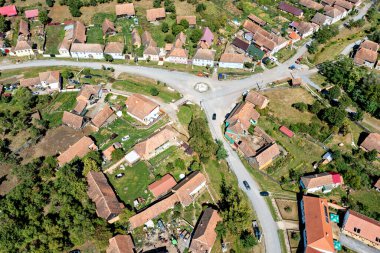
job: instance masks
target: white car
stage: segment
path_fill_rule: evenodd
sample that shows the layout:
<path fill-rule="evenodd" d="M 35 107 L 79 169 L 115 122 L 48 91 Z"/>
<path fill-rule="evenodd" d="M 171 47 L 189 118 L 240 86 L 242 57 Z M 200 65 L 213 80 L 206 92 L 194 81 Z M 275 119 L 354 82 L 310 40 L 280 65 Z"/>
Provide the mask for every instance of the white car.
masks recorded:
<path fill-rule="evenodd" d="M 129 137 L 131 136 L 127 135 L 123 137 L 122 140 L 123 142 L 128 140 L 131 138 Z"/>

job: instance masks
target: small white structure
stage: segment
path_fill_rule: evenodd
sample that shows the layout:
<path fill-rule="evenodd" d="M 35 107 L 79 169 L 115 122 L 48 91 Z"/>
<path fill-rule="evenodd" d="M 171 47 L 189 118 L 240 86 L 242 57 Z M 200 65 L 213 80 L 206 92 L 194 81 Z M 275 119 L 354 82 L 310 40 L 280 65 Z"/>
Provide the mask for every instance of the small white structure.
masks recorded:
<path fill-rule="evenodd" d="M 245 56 L 242 54 L 228 53 L 224 53 L 221 57 L 219 63 L 219 67 L 222 68 L 228 68 L 239 69 L 243 69 L 244 67 Z"/>
<path fill-rule="evenodd" d="M 65 37 L 62 42 L 60 44 L 58 48 L 59 54 L 63 57 L 71 57 L 70 50 L 71 44 Z"/>
<path fill-rule="evenodd" d="M 166 62 L 168 62 L 182 64 L 187 64 L 188 62 L 188 54 L 187 50 L 186 50 L 182 48 L 178 48 L 174 47 L 170 52 L 166 58 L 165 59 Z"/>
<path fill-rule="evenodd" d="M 73 58 L 92 59 L 104 59 L 103 52 L 103 45 L 97 44 L 89 44 L 77 43 L 73 43 L 71 46 L 71 55 Z"/>
<path fill-rule="evenodd" d="M 18 57 L 34 56 L 35 55 L 34 53 L 31 45 L 30 42 L 22 40 L 20 41 L 18 41 L 14 50 L 15 55 Z"/>
<path fill-rule="evenodd" d="M 198 66 L 206 66 L 213 67 L 214 65 L 215 50 L 205 49 L 199 48 L 196 52 L 192 60 L 192 64 Z"/>
<path fill-rule="evenodd" d="M 108 54 L 108 55 L 112 56 L 113 59 L 125 59 L 123 52 L 124 50 L 124 44 L 119 42 L 111 42 L 107 44 L 104 50 L 104 54 Z"/>
<path fill-rule="evenodd" d="M 125 156 L 125 160 L 131 165 L 132 165 L 138 161 L 139 161 L 141 157 L 139 155 L 135 150 L 133 150 L 126 155 Z"/>

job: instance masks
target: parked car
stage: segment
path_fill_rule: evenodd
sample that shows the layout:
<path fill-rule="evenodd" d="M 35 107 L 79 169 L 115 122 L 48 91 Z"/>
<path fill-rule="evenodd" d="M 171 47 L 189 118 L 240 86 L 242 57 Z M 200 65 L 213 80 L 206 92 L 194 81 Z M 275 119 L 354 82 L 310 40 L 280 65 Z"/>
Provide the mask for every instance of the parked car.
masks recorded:
<path fill-rule="evenodd" d="M 288 68 L 291 70 L 297 69 L 296 68 L 296 66 L 294 65 L 292 65 Z"/>
<path fill-rule="evenodd" d="M 116 177 L 114 178 L 118 179 L 124 176 L 126 174 L 124 173 L 120 173 L 114 176 Z"/>
<path fill-rule="evenodd" d="M 90 75 L 85 75 L 84 78 L 91 79 L 93 77 Z"/>
<path fill-rule="evenodd" d="M 264 196 L 269 196 L 269 192 L 265 191 L 263 191 L 259 193 L 261 194 L 259 195 Z"/>
<path fill-rule="evenodd" d="M 213 113 L 212 118 L 212 120 L 216 120 L 216 113 Z"/>
<path fill-rule="evenodd" d="M 123 142 L 128 140 L 131 138 L 129 137 L 131 136 L 127 135 L 123 137 L 122 136 L 122 140 Z"/>
<path fill-rule="evenodd" d="M 249 190 L 251 189 L 250 186 L 247 181 L 244 180 L 243 183 L 246 189 Z"/>

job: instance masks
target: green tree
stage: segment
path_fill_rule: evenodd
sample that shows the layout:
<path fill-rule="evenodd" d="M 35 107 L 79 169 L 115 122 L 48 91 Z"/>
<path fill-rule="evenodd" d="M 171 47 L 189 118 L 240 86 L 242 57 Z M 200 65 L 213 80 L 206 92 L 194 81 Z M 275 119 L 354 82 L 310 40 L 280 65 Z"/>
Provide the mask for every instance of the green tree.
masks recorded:
<path fill-rule="evenodd" d="M 55 1 L 53 0 L 46 0 L 46 2 L 47 6 L 52 7 L 54 6 Z"/>
<path fill-rule="evenodd" d="M 166 43 L 173 43 L 175 39 L 174 35 L 172 34 L 167 34 L 164 39 Z"/>
<path fill-rule="evenodd" d="M 153 2 L 153 6 L 154 8 L 158 8 L 161 7 L 161 0 L 154 0 Z"/>
<path fill-rule="evenodd" d="M 98 164 L 94 159 L 87 157 L 86 156 L 83 160 L 83 164 L 84 164 L 82 173 L 84 177 L 85 176 L 89 173 L 87 172 L 93 171 L 97 172 L 100 171 L 99 165 Z"/>
<path fill-rule="evenodd" d="M 48 12 L 45 10 L 43 10 L 39 12 L 39 16 L 38 17 L 40 22 L 45 25 L 49 23 L 50 17 L 49 19 Z"/>
<path fill-rule="evenodd" d="M 202 30 L 198 29 L 194 29 L 191 34 L 190 36 L 190 40 L 194 43 L 197 43 L 200 39 L 202 36 Z"/>
<path fill-rule="evenodd" d="M 167 22 L 162 22 L 161 29 L 162 32 L 167 33 L 169 30 L 169 26 Z"/>
<path fill-rule="evenodd" d="M 179 24 L 185 28 L 185 29 L 189 28 L 189 23 L 186 19 L 182 19 Z"/>
<path fill-rule="evenodd" d="M 28 88 L 24 87 L 19 87 L 14 94 L 14 99 L 17 101 L 15 102 L 24 108 L 24 109 L 28 109 L 34 107 L 36 100 L 32 93 Z"/>
<path fill-rule="evenodd" d="M 113 161 L 118 161 L 122 159 L 124 157 L 125 153 L 121 148 L 114 150 L 111 155 Z"/>
<path fill-rule="evenodd" d="M 312 113 L 317 114 L 323 109 L 323 105 L 318 101 L 315 101 L 314 103 L 309 106 L 309 111 Z"/>
<path fill-rule="evenodd" d="M 153 87 L 150 89 L 150 94 L 153 96 L 158 96 L 159 94 L 159 90 L 157 88 Z"/>
<path fill-rule="evenodd" d="M 184 31 L 184 27 L 182 25 L 178 25 L 175 23 L 174 25 L 173 23 L 172 30 L 172 34 L 176 36 L 177 35 L 181 32 Z"/>
<path fill-rule="evenodd" d="M 74 77 L 74 76 L 73 72 L 72 72 L 68 70 L 64 70 L 63 72 L 62 70 L 61 76 L 65 79 L 70 79 Z"/>
<path fill-rule="evenodd" d="M 206 5 L 203 3 L 201 3 L 197 5 L 196 8 L 196 12 L 200 13 L 198 12 L 204 12 L 206 9 Z"/>
<path fill-rule="evenodd" d="M 308 109 L 308 105 L 306 103 L 302 102 L 298 102 L 293 104 L 292 103 L 292 107 L 293 107 L 298 110 L 302 112 L 304 112 Z"/>
<path fill-rule="evenodd" d="M 318 50 L 318 42 L 316 41 L 312 41 L 308 47 L 307 48 L 309 53 L 311 54 L 315 54 Z"/>
<path fill-rule="evenodd" d="M 179 158 L 178 157 L 175 161 L 175 166 L 180 169 L 183 170 L 186 168 L 185 161 L 183 159 Z"/>
<path fill-rule="evenodd" d="M 341 88 L 340 90 L 339 86 L 335 85 L 337 86 L 335 86 L 328 90 L 328 94 L 327 96 L 329 100 L 338 99 L 340 97 L 341 93 Z"/>
<path fill-rule="evenodd" d="M 374 150 L 364 153 L 366 154 L 364 155 L 367 160 L 370 161 L 375 161 L 377 158 L 377 150 L 374 149 Z"/>
<path fill-rule="evenodd" d="M 346 112 L 345 111 L 335 107 L 328 107 L 330 108 L 323 109 L 321 112 L 320 118 L 325 121 L 329 124 L 333 126 L 337 126 L 340 127 L 343 123 L 346 116 Z"/>
<path fill-rule="evenodd" d="M 172 171 L 174 168 L 174 164 L 171 162 L 170 162 L 166 165 L 166 169 L 169 171 Z"/>
<path fill-rule="evenodd" d="M 364 113 L 363 110 L 362 110 L 358 108 L 356 112 L 352 114 L 352 120 L 357 121 L 362 121 L 364 117 Z"/>
<path fill-rule="evenodd" d="M 189 129 L 190 139 L 189 143 L 192 148 L 200 155 L 201 159 L 207 159 L 213 156 L 217 150 L 217 146 L 213 140 L 211 134 L 208 129 L 207 121 L 204 118 L 200 117 L 196 117 L 194 118 L 193 118 L 189 125 Z"/>
<path fill-rule="evenodd" d="M 251 248 L 256 245 L 257 245 L 257 239 L 253 236 L 251 232 L 247 230 L 245 230 L 241 233 L 240 238 L 240 240 L 244 248 Z"/>
<path fill-rule="evenodd" d="M 110 54 L 104 54 L 104 57 L 107 62 L 113 62 L 114 59 L 113 58 Z"/>
<path fill-rule="evenodd" d="M 227 230 L 223 223 L 224 222 L 219 221 L 216 226 L 215 229 L 215 231 L 220 239 L 223 239 L 227 234 Z"/>
<path fill-rule="evenodd" d="M 224 147 L 223 142 L 219 140 L 216 141 L 218 147 L 216 152 L 216 156 L 217 160 L 222 160 L 228 157 L 228 154 Z"/>
<path fill-rule="evenodd" d="M 251 62 L 244 62 L 244 67 L 249 69 L 253 68 L 254 64 Z"/>
<path fill-rule="evenodd" d="M 9 22 L 9 21 L 5 19 L 5 17 L 0 15 L 0 33 L 4 33 L 8 31 L 10 29 Z"/>

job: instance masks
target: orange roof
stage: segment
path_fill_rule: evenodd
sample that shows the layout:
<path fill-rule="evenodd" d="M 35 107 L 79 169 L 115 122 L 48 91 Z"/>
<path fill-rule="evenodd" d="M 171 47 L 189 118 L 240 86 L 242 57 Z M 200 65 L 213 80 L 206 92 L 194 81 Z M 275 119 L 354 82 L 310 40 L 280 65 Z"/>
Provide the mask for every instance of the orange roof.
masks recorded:
<path fill-rule="evenodd" d="M 41 82 L 45 82 L 49 84 L 54 83 L 59 83 L 60 81 L 60 72 L 58 71 L 46 71 L 48 72 L 43 72 L 39 73 L 39 77 Z"/>
<path fill-rule="evenodd" d="M 73 37 L 73 42 L 81 43 L 85 43 L 86 41 L 86 28 L 82 22 L 76 21 L 75 23 L 75 27 Z"/>
<path fill-rule="evenodd" d="M 278 146 L 275 142 L 268 147 L 259 153 L 255 156 L 255 159 L 257 163 L 259 168 L 266 165 L 267 163 L 271 161 L 280 154 L 280 151 Z"/>
<path fill-rule="evenodd" d="M 71 161 L 76 157 L 82 158 L 83 157 L 92 150 L 97 150 L 97 148 L 92 139 L 88 137 L 84 136 L 78 141 L 73 145 L 68 148 L 68 149 L 58 156 L 57 160 L 59 165 L 62 166 L 67 163 Z"/>
<path fill-rule="evenodd" d="M 321 9 L 323 9 L 323 5 L 317 2 L 310 0 L 300 0 L 299 3 L 299 4 L 308 8 L 313 9 L 317 11 Z"/>
<path fill-rule="evenodd" d="M 87 84 L 89 85 L 84 85 L 78 95 L 76 99 L 77 99 L 77 101 L 83 100 L 86 101 L 90 100 L 91 96 L 97 96 L 99 93 L 101 89 L 101 86 L 99 85 L 93 85 Z"/>
<path fill-rule="evenodd" d="M 107 54 L 122 54 L 124 50 L 124 43 L 118 42 L 110 42 L 105 46 L 104 53 Z"/>
<path fill-rule="evenodd" d="M 314 188 L 337 183 L 343 184 L 343 179 L 341 175 L 337 174 L 334 175 L 338 175 L 336 177 L 340 178 L 340 182 L 334 182 L 334 177 L 332 173 L 325 172 L 323 173 L 315 174 L 306 176 L 302 176 L 301 179 L 306 189 Z"/>
<path fill-rule="evenodd" d="M 83 117 L 77 115 L 66 111 L 64 111 L 62 119 L 62 123 L 71 127 L 75 129 L 79 129 L 82 127 L 83 123 Z"/>
<path fill-rule="evenodd" d="M 168 57 L 173 57 L 188 58 L 188 55 L 187 50 L 186 50 L 182 48 L 174 47 L 170 52 L 168 55 Z"/>
<path fill-rule="evenodd" d="M 257 106 L 261 109 L 265 108 L 269 101 L 269 99 L 265 96 L 259 93 L 254 91 L 250 91 L 247 96 L 245 100 Z"/>
<path fill-rule="evenodd" d="M 370 241 L 375 244 L 380 245 L 380 243 L 375 239 L 380 238 L 380 222 L 378 221 L 356 212 L 349 209 L 345 215 L 344 222 L 342 229 L 346 231 Z"/>
<path fill-rule="evenodd" d="M 119 203 L 119 202 L 112 188 L 109 184 L 103 172 L 98 172 L 90 171 L 87 175 L 87 181 L 89 186 L 87 194 L 92 201 L 95 202 L 97 215 L 102 218 L 109 220 L 114 218 L 122 212 L 123 204 Z"/>
<path fill-rule="evenodd" d="M 25 21 L 21 19 L 19 25 L 19 34 L 26 35 L 26 36 L 29 35 L 30 31 L 29 33 L 29 26 L 28 22 Z"/>
<path fill-rule="evenodd" d="M 206 183 L 206 179 L 204 175 L 198 171 L 194 171 L 196 172 L 193 172 L 187 176 L 175 186 L 173 187 L 173 191 L 178 197 L 183 206 L 187 206 L 191 204 L 193 200 L 192 196 L 194 191 L 201 185 Z"/>
<path fill-rule="evenodd" d="M 366 62 L 375 63 L 377 60 L 378 53 L 374 51 L 361 47 L 356 53 L 354 57 L 354 62 L 357 64 L 361 65 L 365 63 Z"/>
<path fill-rule="evenodd" d="M 265 26 L 266 24 L 266 22 L 260 18 L 253 14 L 249 14 L 248 19 L 252 20 L 252 21 L 261 26 Z"/>
<path fill-rule="evenodd" d="M 152 9 L 148 9 L 146 12 L 146 15 L 147 19 L 149 22 L 156 21 L 158 19 L 164 18 L 166 17 L 166 13 L 164 8 L 156 8 Z"/>
<path fill-rule="evenodd" d="M 253 104 L 249 102 L 242 102 L 236 107 L 234 109 L 227 120 L 227 122 L 231 124 L 237 121 L 238 121 L 242 124 L 246 131 L 250 127 L 251 123 L 251 120 L 257 121 L 259 119 L 260 115 L 254 108 Z"/>
<path fill-rule="evenodd" d="M 83 100 L 78 100 L 76 105 L 74 109 L 73 110 L 75 113 L 80 114 L 84 111 L 87 106 L 87 102 Z"/>
<path fill-rule="evenodd" d="M 347 10 L 351 10 L 352 9 L 354 5 L 351 3 L 347 1 L 343 0 L 337 0 L 334 2 L 334 6 L 336 6 L 336 5 L 341 7 Z"/>
<path fill-rule="evenodd" d="M 244 63 L 245 60 L 245 56 L 243 54 L 229 53 L 225 53 L 221 55 L 220 62 L 233 63 Z"/>
<path fill-rule="evenodd" d="M 147 156 L 148 155 L 167 142 L 171 140 L 176 137 L 177 134 L 173 130 L 168 127 L 166 127 L 161 130 L 146 140 L 136 144 L 134 149 L 140 156 L 141 157 Z"/>
<path fill-rule="evenodd" d="M 31 45 L 28 41 L 20 40 L 19 41 L 18 40 L 14 50 L 17 51 L 25 50 L 29 50 L 33 48 L 32 47 Z"/>
<path fill-rule="evenodd" d="M 364 48 L 377 52 L 379 49 L 379 44 L 375 42 L 368 40 L 366 40 L 360 44 L 360 47 Z"/>
<path fill-rule="evenodd" d="M 41 83 L 40 78 L 38 77 L 32 77 L 34 78 L 21 79 L 19 80 L 20 84 L 20 86 L 25 87 L 32 87 Z"/>
<path fill-rule="evenodd" d="M 135 251 L 134 252 L 135 247 L 131 236 L 129 235 L 116 235 L 116 236 L 109 239 L 109 246 L 106 251 L 106 253 L 134 253 Z"/>
<path fill-rule="evenodd" d="M 375 184 L 374 186 L 375 188 L 380 189 L 380 177 Z"/>
<path fill-rule="evenodd" d="M 289 35 L 289 38 L 293 40 L 300 40 L 301 38 L 297 33 L 293 31 L 293 33 L 292 31 Z"/>
<path fill-rule="evenodd" d="M 203 213 L 195 229 L 194 234 L 192 238 L 191 243 L 189 248 L 191 252 L 195 253 L 199 253 L 210 252 L 215 242 L 217 235 L 215 231 L 216 226 L 219 221 L 222 221 L 222 219 L 216 210 L 211 208 L 207 208 Z"/>
<path fill-rule="evenodd" d="M 380 153 L 380 134 L 378 133 L 370 133 L 364 140 L 361 144 L 360 146 L 366 150 L 368 151 L 377 150 L 378 153 Z"/>
<path fill-rule="evenodd" d="M 166 193 L 176 185 L 176 182 L 172 175 L 168 174 L 167 174 L 160 179 L 149 185 L 148 188 L 152 193 L 155 196 L 153 197 L 157 197 L 165 193 Z"/>
<path fill-rule="evenodd" d="M 108 118 L 110 118 L 114 111 L 111 108 L 108 104 L 107 104 L 91 121 L 95 126 L 99 128 L 106 122 Z"/>
<path fill-rule="evenodd" d="M 114 150 L 115 152 L 115 147 L 112 145 L 106 149 L 102 152 L 104 157 L 109 161 L 113 160 L 112 159 L 112 154 Z"/>
<path fill-rule="evenodd" d="M 143 96 L 144 95 L 136 94 L 131 95 L 133 96 L 129 96 L 125 103 L 127 107 L 128 112 L 141 120 L 142 120 L 149 115 L 152 111 L 158 107 L 159 107 L 159 105 Z"/>
<path fill-rule="evenodd" d="M 190 26 L 191 25 L 196 25 L 196 16 L 177 16 L 176 18 L 176 22 L 178 25 L 181 21 L 182 20 L 187 20 Z"/>
<path fill-rule="evenodd" d="M 326 199 L 315 197 L 307 196 L 303 196 L 303 201 L 305 222 L 306 236 L 307 238 L 306 253 L 322 252 L 335 252 L 334 248 L 332 231 L 331 222 L 329 218 L 328 204 Z"/>
<path fill-rule="evenodd" d="M 115 11 L 117 16 L 121 16 L 125 15 L 130 16 L 134 16 L 135 14 L 134 4 L 132 3 L 126 3 L 122 4 L 117 4 L 115 7 Z"/>
<path fill-rule="evenodd" d="M 115 29 L 114 23 L 109 20 L 110 19 L 105 19 L 102 25 L 102 30 L 104 35 L 105 34 L 108 32 L 113 32 L 117 31 Z"/>

